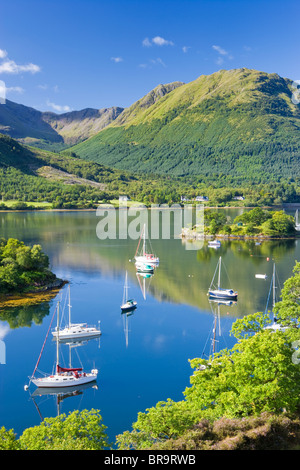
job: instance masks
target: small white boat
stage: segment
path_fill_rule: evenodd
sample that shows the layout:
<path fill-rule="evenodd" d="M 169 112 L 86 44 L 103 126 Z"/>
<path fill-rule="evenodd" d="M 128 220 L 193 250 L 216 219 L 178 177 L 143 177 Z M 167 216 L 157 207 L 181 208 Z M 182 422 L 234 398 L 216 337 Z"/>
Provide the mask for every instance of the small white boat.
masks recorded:
<path fill-rule="evenodd" d="M 208 247 L 211 248 L 217 248 L 221 247 L 221 242 L 218 240 L 213 240 L 208 242 Z"/>
<path fill-rule="evenodd" d="M 128 312 L 136 309 L 137 307 L 137 302 L 133 299 L 128 299 L 128 288 L 127 275 L 127 271 L 126 271 L 124 288 L 123 295 L 123 299 L 121 307 L 122 312 Z"/>
<path fill-rule="evenodd" d="M 70 289 L 69 285 L 69 305 L 68 303 L 69 311 L 69 324 L 63 328 L 57 326 L 52 333 L 53 337 L 55 338 L 59 337 L 59 340 L 62 341 L 70 340 L 75 341 L 82 339 L 93 338 L 99 337 L 101 334 L 100 328 L 97 329 L 95 326 L 89 326 L 85 323 L 71 323 L 71 306 Z"/>
<path fill-rule="evenodd" d="M 57 307 L 57 331 L 58 333 L 56 339 L 56 364 L 55 373 L 51 374 L 47 374 L 43 377 L 39 378 L 35 378 L 34 375 L 37 369 L 46 341 L 50 328 L 49 329 L 40 354 L 35 369 L 31 378 L 29 379 L 39 388 L 59 388 L 72 387 L 86 384 L 91 382 L 96 381 L 98 373 L 98 369 L 92 369 L 89 373 L 83 372 L 82 367 L 78 368 L 68 367 L 70 368 L 61 367 L 59 363 L 59 301 Z M 30 386 L 26 386 L 25 389 L 26 389 Z"/>
<path fill-rule="evenodd" d="M 158 266 L 159 262 L 159 257 L 155 256 L 154 254 L 150 253 L 147 252 L 146 243 L 146 225 L 144 224 L 140 237 L 135 256 L 136 263 L 151 265 L 155 267 Z M 139 252 L 140 243 L 143 238 L 143 243 L 142 250 L 139 254 L 138 252 Z"/>
<path fill-rule="evenodd" d="M 232 289 L 227 289 L 221 288 L 220 281 L 221 283 L 221 258 L 220 256 L 217 266 L 210 286 L 208 292 L 209 297 L 213 299 L 235 300 L 237 300 L 238 293 Z M 217 287 L 214 288 L 214 280 L 216 275 L 217 269 L 218 268 L 219 268 L 218 273 L 218 282 Z"/>
<path fill-rule="evenodd" d="M 101 331 L 95 327 L 89 326 L 84 323 L 80 323 L 76 324 L 71 324 L 62 329 L 60 329 L 58 333 L 57 326 L 52 333 L 55 338 L 59 334 L 59 341 L 70 340 L 75 341 L 77 340 L 98 337 L 101 335 Z"/>
<path fill-rule="evenodd" d="M 255 278 L 261 279 L 265 279 L 266 280 L 268 276 L 265 274 L 255 274 Z"/>

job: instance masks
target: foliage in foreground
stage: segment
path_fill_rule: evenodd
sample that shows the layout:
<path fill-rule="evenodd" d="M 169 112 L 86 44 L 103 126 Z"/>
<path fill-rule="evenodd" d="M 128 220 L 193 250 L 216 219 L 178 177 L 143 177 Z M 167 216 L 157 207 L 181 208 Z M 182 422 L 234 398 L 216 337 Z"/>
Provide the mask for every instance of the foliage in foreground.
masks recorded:
<path fill-rule="evenodd" d="M 214 422 L 203 419 L 195 426 L 176 439 L 170 439 L 166 441 L 152 446 L 150 450 L 288 450 L 300 448 L 300 421 L 299 417 L 290 417 L 285 414 L 278 416 L 268 413 L 262 413 L 261 415 L 247 418 L 237 419 L 222 418 Z"/>
<path fill-rule="evenodd" d="M 18 440 L 12 430 L 6 431 L 4 428 L 0 429 L 0 450 L 103 450 L 109 446 L 105 431 L 106 427 L 102 422 L 102 418 L 98 410 L 93 410 L 74 411 L 67 416 L 63 414 L 57 417 L 51 418 L 45 418 L 43 422 L 38 426 L 26 429 Z"/>
<path fill-rule="evenodd" d="M 171 439 L 177 439 L 204 419 L 212 423 L 222 418 L 231 419 L 241 419 L 266 413 L 280 416 L 283 412 L 294 416 L 299 412 L 300 380 L 300 370 L 298 357 L 300 341 L 299 325 L 300 321 L 300 263 L 296 263 L 293 277 L 286 281 L 282 293 L 282 301 L 276 305 L 276 316 L 279 323 L 286 328 L 279 330 L 265 329 L 271 322 L 269 313 L 258 313 L 239 319 L 233 324 L 232 333 L 238 340 L 235 346 L 230 350 L 226 349 L 208 359 L 196 358 L 190 361 L 194 372 L 190 379 L 191 385 L 184 392 L 185 399 L 179 402 L 169 400 L 162 402 L 138 415 L 138 419 L 133 425 L 133 432 L 128 431 L 116 437 L 120 449 L 137 449 L 150 448 L 153 444 L 166 442 Z"/>
<path fill-rule="evenodd" d="M 177 402 L 169 399 L 139 414 L 131 432 L 127 431 L 117 437 L 116 443 L 119 449 L 201 449 L 246 450 L 299 448 L 300 430 L 299 412 L 300 408 L 300 264 L 298 261 L 294 267 L 293 276 L 285 282 L 282 292 L 282 300 L 276 304 L 274 310 L 277 320 L 283 328 L 276 330 L 265 328 L 271 324 L 270 314 L 260 312 L 236 320 L 232 328 L 232 333 L 237 339 L 236 345 L 230 350 L 225 349 L 208 360 L 197 358 L 190 361 L 194 372 L 190 379 L 191 385 L 184 391 L 184 400 Z M 17 441 L 12 430 L 0 429 L 0 448 L 35 450 L 58 449 L 64 450 L 73 449 L 97 450 L 107 448 L 108 444 L 102 419 L 98 410 L 74 412 L 69 415 L 45 419 L 39 426 L 25 430 Z"/>
<path fill-rule="evenodd" d="M 56 276 L 48 269 L 49 265 L 49 260 L 48 256 L 44 254 L 40 245 L 34 245 L 33 247 L 27 246 L 23 242 L 16 239 L 10 238 L 7 240 L 1 237 L 0 242 L 0 293 L 17 292 L 22 292 L 29 288 L 36 288 L 56 280 Z"/>

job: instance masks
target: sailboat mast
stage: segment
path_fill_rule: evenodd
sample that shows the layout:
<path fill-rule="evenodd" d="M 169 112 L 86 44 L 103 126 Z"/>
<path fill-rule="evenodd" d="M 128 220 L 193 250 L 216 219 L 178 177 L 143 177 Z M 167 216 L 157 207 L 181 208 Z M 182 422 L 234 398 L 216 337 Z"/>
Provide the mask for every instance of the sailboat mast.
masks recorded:
<path fill-rule="evenodd" d="M 68 286 L 69 290 L 69 305 L 68 303 L 69 311 L 69 327 L 71 327 L 71 306 L 70 291 L 70 285 Z"/>
<path fill-rule="evenodd" d="M 57 309 L 57 328 L 56 345 L 56 360 L 57 370 L 58 372 L 59 360 L 59 311 L 60 303 L 58 300 Z"/>
<path fill-rule="evenodd" d="M 144 225 L 143 232 L 144 230 L 143 237 L 143 254 L 145 257 L 146 249 L 146 226 L 144 223 Z"/>
<path fill-rule="evenodd" d="M 273 311 L 274 309 L 276 298 L 275 288 L 276 289 L 275 283 L 276 285 L 275 278 L 275 262 L 273 265 Z"/>
<path fill-rule="evenodd" d="M 219 259 L 219 266 L 218 281 L 218 289 L 220 289 L 220 285 L 221 269 L 221 256 Z"/>
<path fill-rule="evenodd" d="M 128 296 L 127 291 L 128 291 L 127 282 L 127 271 L 126 269 L 125 280 L 125 281 L 123 293 L 123 299 L 122 304 L 124 304 L 127 300 Z"/>

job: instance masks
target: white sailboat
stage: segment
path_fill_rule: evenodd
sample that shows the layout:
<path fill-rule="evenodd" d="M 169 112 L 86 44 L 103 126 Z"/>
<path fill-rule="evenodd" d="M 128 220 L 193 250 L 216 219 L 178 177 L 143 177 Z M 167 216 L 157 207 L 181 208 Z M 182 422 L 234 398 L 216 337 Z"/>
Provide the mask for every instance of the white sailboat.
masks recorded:
<path fill-rule="evenodd" d="M 158 266 L 159 262 L 159 258 L 153 254 L 147 252 L 146 241 L 146 225 L 144 224 L 140 237 L 135 256 L 136 263 L 138 264 L 137 269 L 141 268 L 143 264 L 145 265 L 149 265 L 154 267 Z M 142 249 L 140 253 L 139 252 L 139 251 L 141 240 L 143 240 Z"/>
<path fill-rule="evenodd" d="M 58 302 L 57 307 L 57 331 L 58 333 L 56 337 L 56 364 L 55 373 L 46 375 L 40 378 L 35 378 L 34 375 L 36 371 L 43 351 L 50 328 L 50 326 L 40 354 L 39 358 L 32 376 L 30 379 L 37 387 L 42 388 L 53 388 L 72 387 L 89 383 L 94 381 L 97 379 L 98 371 L 97 369 L 93 369 L 88 373 L 83 372 L 83 368 L 72 368 L 74 367 L 65 368 L 60 366 L 59 355 L 59 306 L 60 302 Z M 25 389 L 29 388 L 25 385 Z"/>
<path fill-rule="evenodd" d="M 299 221 L 298 210 L 297 208 L 295 215 L 295 229 L 298 231 L 300 231 L 300 226 Z"/>
<path fill-rule="evenodd" d="M 271 312 L 273 316 L 273 322 L 272 324 L 267 326 L 265 329 L 278 330 L 285 331 L 283 330 L 287 329 L 278 323 L 274 313 L 274 309 L 276 301 L 276 273 L 275 262 L 273 265 L 273 273 L 271 282 L 270 287 L 270 291 L 272 287 L 272 291 L 273 296 L 272 303 L 272 310 Z M 268 307 L 268 302 L 267 301 L 266 312 Z M 269 291 L 268 301 L 270 296 L 270 292 Z"/>
<path fill-rule="evenodd" d="M 121 307 L 122 312 L 128 312 L 133 310 L 137 308 L 137 303 L 136 301 L 132 299 L 128 299 L 128 282 L 127 277 L 128 279 L 127 270 L 125 276 L 125 281 L 123 293 L 123 298 L 122 302 Z"/>
<path fill-rule="evenodd" d="M 70 289 L 69 285 L 69 301 L 68 305 L 69 309 L 69 321 L 68 325 L 63 328 L 56 327 L 52 334 L 54 338 L 59 337 L 59 341 L 64 341 L 69 340 L 76 341 L 80 339 L 88 338 L 92 338 L 99 337 L 101 334 L 100 328 L 97 328 L 93 326 L 89 326 L 85 323 L 71 323 L 71 306 Z"/>
<path fill-rule="evenodd" d="M 237 299 L 238 293 L 232 289 L 227 289 L 221 288 L 221 257 L 220 257 L 209 289 L 208 294 L 212 299 L 238 300 Z M 214 285 L 214 281 L 216 274 L 218 268 L 218 283 L 216 288 Z"/>

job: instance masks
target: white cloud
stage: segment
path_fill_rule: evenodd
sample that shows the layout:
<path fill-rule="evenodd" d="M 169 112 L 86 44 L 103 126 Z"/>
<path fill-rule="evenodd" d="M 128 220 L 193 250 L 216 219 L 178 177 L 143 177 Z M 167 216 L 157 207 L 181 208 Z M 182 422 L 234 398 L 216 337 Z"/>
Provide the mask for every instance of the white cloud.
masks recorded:
<path fill-rule="evenodd" d="M 20 94 L 24 93 L 25 90 L 21 87 L 17 86 L 13 87 L 6 87 L 6 93 L 8 93 L 15 92 Z"/>
<path fill-rule="evenodd" d="M 0 64 L 0 73 L 4 73 L 17 74 L 23 72 L 29 72 L 33 74 L 38 72 L 41 70 L 39 66 L 35 64 L 31 63 L 24 65 L 19 65 L 14 62 L 16 61 L 11 60 L 7 60 Z"/>
<path fill-rule="evenodd" d="M 212 48 L 219 53 L 219 56 L 216 61 L 217 64 L 220 65 L 223 63 L 224 63 L 224 59 L 225 57 L 228 59 L 232 60 L 233 58 L 233 56 L 227 51 L 220 46 L 216 45 L 213 45 Z"/>
<path fill-rule="evenodd" d="M 38 88 L 43 90 L 47 90 L 48 89 L 48 85 L 46 84 L 42 85 L 38 85 Z"/>
<path fill-rule="evenodd" d="M 67 105 L 61 106 L 63 105 L 58 105 L 48 100 L 46 105 L 52 107 L 55 111 L 62 112 L 67 112 L 71 111 L 71 108 Z"/>
<path fill-rule="evenodd" d="M 212 48 L 218 52 L 219 54 L 224 55 L 228 55 L 228 52 L 224 49 L 217 45 L 213 45 Z"/>
<path fill-rule="evenodd" d="M 6 335 L 10 332 L 10 330 L 9 326 L 8 326 L 1 322 L 0 327 L 0 339 L 3 340 Z"/>
<path fill-rule="evenodd" d="M 155 45 L 161 46 L 165 46 L 169 45 L 173 46 L 174 44 L 173 42 L 165 39 L 159 36 L 157 36 L 153 38 L 152 41 Z"/>
<path fill-rule="evenodd" d="M 151 42 L 147 36 L 142 42 L 142 45 L 145 47 L 151 47 Z"/>
<path fill-rule="evenodd" d="M 183 46 L 182 49 L 183 52 L 185 53 L 189 52 L 187 51 L 192 47 L 188 46 Z"/>
<path fill-rule="evenodd" d="M 155 65 L 163 65 L 161 66 L 166 67 L 166 65 L 161 58 L 156 58 L 158 59 L 152 59 L 151 62 L 152 63 Z"/>
<path fill-rule="evenodd" d="M 1 49 L 0 50 L 0 59 L 2 59 L 6 57 L 7 56 L 7 52 L 5 50 Z"/>
<path fill-rule="evenodd" d="M 152 66 L 160 65 L 164 67 L 168 67 L 166 65 L 161 58 L 158 58 L 154 59 L 150 59 L 148 63 L 143 63 L 139 64 L 139 68 L 150 69 L 152 68 Z"/>
<path fill-rule="evenodd" d="M 123 58 L 119 57 L 111 57 L 111 60 L 115 62 L 116 63 L 118 63 L 123 61 Z"/>
<path fill-rule="evenodd" d="M 148 37 L 147 37 L 142 41 L 142 45 L 145 47 L 151 47 L 153 44 L 157 46 L 173 46 L 174 44 L 172 41 L 164 39 L 163 37 L 157 36 L 153 38 L 150 41 Z"/>

